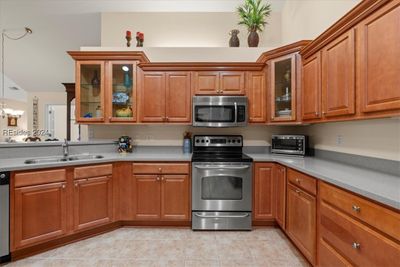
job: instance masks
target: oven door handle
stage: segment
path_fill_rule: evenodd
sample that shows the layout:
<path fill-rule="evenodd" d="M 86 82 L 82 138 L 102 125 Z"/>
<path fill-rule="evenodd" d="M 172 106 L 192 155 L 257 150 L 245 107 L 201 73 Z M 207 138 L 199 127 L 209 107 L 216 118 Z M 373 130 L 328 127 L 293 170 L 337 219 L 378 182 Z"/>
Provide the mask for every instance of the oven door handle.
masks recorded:
<path fill-rule="evenodd" d="M 222 169 L 220 168 L 228 169 L 239 170 L 246 169 L 247 169 L 251 166 L 238 166 L 222 165 L 204 165 L 202 166 L 195 166 L 195 168 L 200 169 Z"/>
<path fill-rule="evenodd" d="M 238 215 L 203 215 L 196 213 L 195 212 L 195 216 L 201 218 L 245 218 L 249 216 L 249 213 Z"/>

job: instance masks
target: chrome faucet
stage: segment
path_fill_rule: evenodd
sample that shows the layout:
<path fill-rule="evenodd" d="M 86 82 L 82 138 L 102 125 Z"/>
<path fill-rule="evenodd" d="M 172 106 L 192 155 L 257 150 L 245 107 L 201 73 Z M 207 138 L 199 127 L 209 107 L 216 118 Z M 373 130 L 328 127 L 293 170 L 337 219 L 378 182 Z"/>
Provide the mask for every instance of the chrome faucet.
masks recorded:
<path fill-rule="evenodd" d="M 64 157 L 68 157 L 69 153 L 69 147 L 67 139 L 64 139 L 64 143 L 62 144 L 63 154 Z"/>

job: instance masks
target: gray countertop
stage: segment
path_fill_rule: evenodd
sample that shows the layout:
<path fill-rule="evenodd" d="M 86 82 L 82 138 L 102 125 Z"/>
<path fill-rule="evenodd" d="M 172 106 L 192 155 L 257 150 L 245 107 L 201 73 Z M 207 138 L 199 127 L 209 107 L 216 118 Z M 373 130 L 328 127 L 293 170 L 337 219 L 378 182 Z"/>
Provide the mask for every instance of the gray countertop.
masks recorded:
<path fill-rule="evenodd" d="M 279 156 L 264 152 L 265 153 L 246 153 L 257 162 L 276 162 L 286 166 L 308 174 L 314 177 L 338 186 L 379 202 L 395 208 L 400 209 L 400 174 L 396 176 L 337 162 L 326 160 L 314 157 L 308 157 L 302 158 Z M 13 158 L 0 160 L 0 171 L 11 171 L 37 169 L 55 167 L 72 166 L 99 163 L 122 161 L 176 161 L 189 162 L 191 159 L 191 154 L 184 154 L 181 149 L 173 148 L 156 148 L 152 149 L 147 149 L 137 150 L 129 154 L 107 153 L 100 153 L 105 157 L 100 159 L 38 164 L 25 164 L 24 161 L 28 158 Z"/>

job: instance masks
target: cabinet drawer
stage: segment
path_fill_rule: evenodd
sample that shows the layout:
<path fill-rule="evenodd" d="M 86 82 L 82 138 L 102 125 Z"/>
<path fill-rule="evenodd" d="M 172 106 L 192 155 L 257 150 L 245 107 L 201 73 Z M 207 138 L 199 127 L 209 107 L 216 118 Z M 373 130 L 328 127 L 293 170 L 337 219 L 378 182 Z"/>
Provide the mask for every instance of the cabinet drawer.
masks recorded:
<path fill-rule="evenodd" d="M 355 220 L 331 206 L 323 202 L 320 205 L 320 238 L 321 238 L 320 242 L 325 242 L 329 244 L 341 255 L 356 266 L 391 266 L 399 260 L 400 256 L 400 245 L 397 243 L 381 235 L 370 228 Z"/>
<path fill-rule="evenodd" d="M 66 170 L 64 169 L 56 169 L 58 170 L 36 171 L 30 172 L 16 173 L 14 178 L 15 182 L 15 187 L 19 187 L 35 185 L 51 183 L 58 182 L 62 182 L 66 180 Z"/>
<path fill-rule="evenodd" d="M 399 240 L 400 240 L 400 213 L 391 210 L 383 207 L 357 196 L 322 182 L 320 184 L 320 192 L 321 200 L 330 204 L 342 211 L 374 227 Z"/>
<path fill-rule="evenodd" d="M 155 174 L 159 173 L 166 174 L 166 173 L 171 174 L 188 174 L 189 172 L 189 165 L 186 163 L 133 163 L 133 173 L 136 174 Z"/>
<path fill-rule="evenodd" d="M 291 169 L 288 169 L 287 175 L 288 181 L 300 188 L 314 195 L 316 195 L 316 191 L 317 183 L 316 179 L 313 178 L 302 173 L 295 171 Z"/>
<path fill-rule="evenodd" d="M 74 169 L 74 179 L 78 179 L 94 177 L 103 176 L 107 176 L 112 174 L 112 164 L 108 164 L 104 165 L 99 165 L 83 167 L 79 167 Z"/>

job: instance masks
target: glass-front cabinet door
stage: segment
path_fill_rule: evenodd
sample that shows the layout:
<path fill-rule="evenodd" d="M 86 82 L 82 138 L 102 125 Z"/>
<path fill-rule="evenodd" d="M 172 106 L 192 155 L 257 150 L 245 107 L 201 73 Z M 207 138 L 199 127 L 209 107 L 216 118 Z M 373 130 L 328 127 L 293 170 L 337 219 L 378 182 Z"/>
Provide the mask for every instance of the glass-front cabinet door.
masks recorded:
<path fill-rule="evenodd" d="M 110 122 L 132 122 L 136 121 L 136 61 L 109 61 L 108 64 L 107 77 L 110 77 L 107 82 L 108 113 Z"/>
<path fill-rule="evenodd" d="M 292 121 L 296 120 L 296 75 L 295 70 L 296 58 L 296 54 L 292 54 L 290 55 L 271 60 L 271 82 L 270 86 L 271 98 L 271 121 Z"/>
<path fill-rule="evenodd" d="M 104 61 L 77 61 L 76 64 L 76 112 L 76 118 L 77 122 L 100 122 L 104 121 L 104 110 L 105 112 L 104 103 Z"/>

